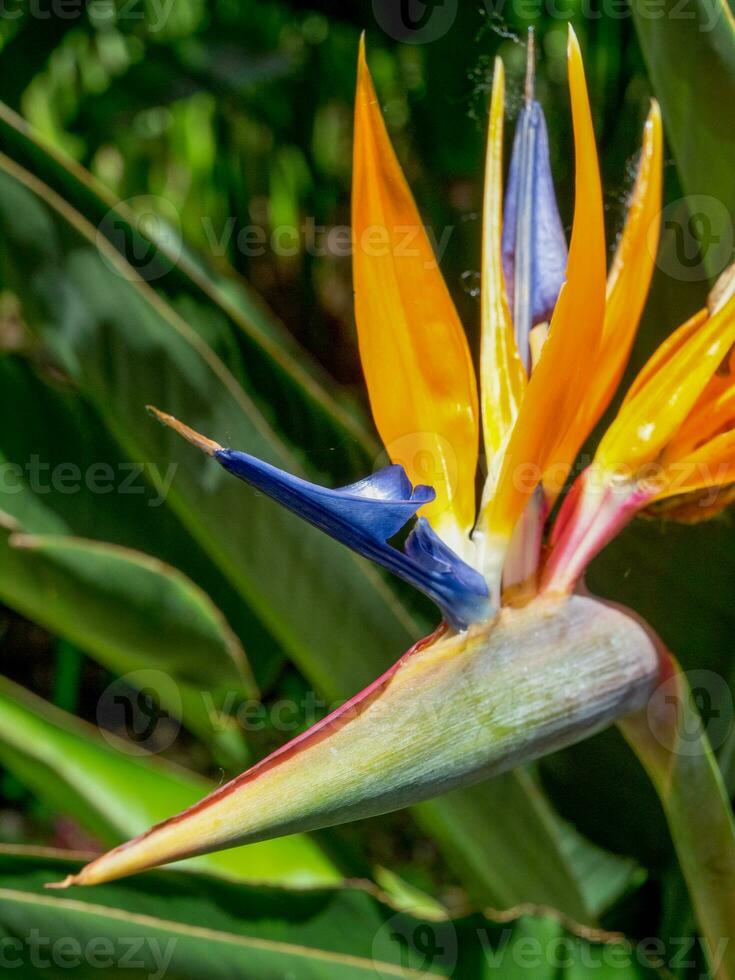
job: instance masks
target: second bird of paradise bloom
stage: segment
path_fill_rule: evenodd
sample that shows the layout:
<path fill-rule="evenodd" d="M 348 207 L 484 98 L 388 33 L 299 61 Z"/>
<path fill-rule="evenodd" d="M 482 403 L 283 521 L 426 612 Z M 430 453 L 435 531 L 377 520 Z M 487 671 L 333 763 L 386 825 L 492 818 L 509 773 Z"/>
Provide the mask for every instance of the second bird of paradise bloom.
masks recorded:
<path fill-rule="evenodd" d="M 236 476 L 428 594 L 441 610 L 443 620 L 433 635 L 413 646 L 386 674 L 321 722 L 191 808 L 94 861 L 61 885 L 96 883 L 207 851 L 386 812 L 488 776 L 583 737 L 642 707 L 673 666 L 665 651 L 633 616 L 581 594 L 580 581 L 588 562 L 635 513 L 652 506 L 682 520 L 708 516 L 729 501 L 735 481 L 735 295 L 727 273 L 704 308 L 667 339 L 639 373 L 589 465 L 560 499 L 581 448 L 611 400 L 626 366 L 654 267 L 661 199 L 663 123 L 655 102 L 649 112 L 625 224 L 608 270 L 599 168 L 580 47 L 570 30 L 567 57 L 574 139 L 575 211 L 568 247 L 554 196 L 544 115 L 534 96 L 532 54 L 505 189 L 503 185 L 504 69 L 496 60 L 490 108 L 484 195 L 479 385 L 468 343 L 387 132 L 361 45 L 357 81 L 353 182 L 354 290 L 359 345 L 373 416 L 392 463 L 350 486 L 327 490 L 210 439 L 155 409 L 154 414 Z M 487 465 L 482 499 L 474 499 L 481 439 Z M 396 248 L 407 226 L 415 231 L 412 250 Z M 402 549 L 390 541 L 416 517 Z M 367 247 L 376 228 L 390 247 Z"/>

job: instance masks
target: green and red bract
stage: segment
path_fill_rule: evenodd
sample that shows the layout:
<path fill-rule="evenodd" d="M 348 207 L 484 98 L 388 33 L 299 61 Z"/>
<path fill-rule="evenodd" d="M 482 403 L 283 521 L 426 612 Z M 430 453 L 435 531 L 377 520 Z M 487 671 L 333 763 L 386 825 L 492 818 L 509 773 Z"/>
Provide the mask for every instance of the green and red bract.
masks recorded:
<path fill-rule="evenodd" d="M 377 815 L 498 773 L 594 733 L 624 713 L 644 706 L 660 678 L 659 652 L 645 628 L 623 612 L 586 597 L 538 599 L 521 609 L 505 608 L 497 617 L 457 634 L 443 626 L 416 645 L 379 679 L 315 726 L 186 811 L 113 850 L 61 884 L 91 885 L 210 850 Z"/>

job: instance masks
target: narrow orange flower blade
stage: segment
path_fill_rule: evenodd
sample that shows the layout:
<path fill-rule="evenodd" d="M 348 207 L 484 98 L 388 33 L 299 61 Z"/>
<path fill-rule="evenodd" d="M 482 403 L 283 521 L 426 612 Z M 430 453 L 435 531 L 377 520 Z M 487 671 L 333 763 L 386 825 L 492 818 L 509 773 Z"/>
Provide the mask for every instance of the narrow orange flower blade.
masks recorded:
<path fill-rule="evenodd" d="M 668 359 L 664 358 L 662 364 L 625 404 L 601 441 L 596 457 L 601 466 L 608 471 L 639 467 L 655 459 L 683 423 L 735 341 L 735 295 L 697 330 L 690 335 Z M 658 352 L 652 356 L 658 359 Z"/>
<path fill-rule="evenodd" d="M 660 109 L 657 102 L 653 101 L 644 129 L 641 157 L 625 224 L 607 280 L 607 299 L 602 340 L 588 402 L 588 430 L 596 424 L 616 391 L 625 368 L 645 304 L 653 272 L 659 236 L 662 187 L 663 132 Z"/>
<path fill-rule="evenodd" d="M 594 133 L 580 48 L 574 32 L 569 28 L 568 69 L 575 140 L 575 213 L 568 260 L 567 277 L 552 317 L 549 333 L 537 366 L 532 374 L 508 448 L 493 509 L 492 523 L 495 533 L 509 534 L 544 471 L 556 463 L 568 468 L 587 433 L 586 418 L 578 412 L 591 382 L 589 367 L 596 357 L 603 330 L 606 282 L 606 264 L 602 194 Z"/>
<path fill-rule="evenodd" d="M 436 500 L 421 511 L 452 546 L 457 546 L 457 531 L 466 534 L 474 522 L 474 485 L 479 439 L 478 401 L 473 366 L 466 338 L 409 188 L 387 134 L 365 58 L 364 41 L 360 48 L 355 114 L 352 207 L 355 307 L 360 353 L 375 423 L 392 460 L 404 466 L 413 484 L 429 483 L 436 491 Z"/>
<path fill-rule="evenodd" d="M 526 386 L 526 375 L 517 348 L 505 287 L 501 245 L 503 208 L 502 195 L 504 88 L 504 68 L 501 59 L 495 59 L 487 148 L 484 197 L 481 307 L 482 317 L 481 361 L 481 401 L 485 452 L 489 471 L 486 495 L 490 495 L 497 477 L 497 462 L 504 450 L 517 417 Z"/>

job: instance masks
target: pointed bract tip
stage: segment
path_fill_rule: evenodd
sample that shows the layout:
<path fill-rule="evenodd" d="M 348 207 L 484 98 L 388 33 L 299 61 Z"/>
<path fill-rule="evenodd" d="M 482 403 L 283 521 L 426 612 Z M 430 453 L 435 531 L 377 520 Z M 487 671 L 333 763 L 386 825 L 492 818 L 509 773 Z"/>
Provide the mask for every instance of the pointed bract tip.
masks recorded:
<path fill-rule="evenodd" d="M 568 26 L 567 57 L 570 58 L 573 53 L 581 55 L 581 51 L 578 39 L 575 31 L 571 23 Z"/>
<path fill-rule="evenodd" d="M 69 874 L 63 880 L 56 882 L 46 882 L 43 887 L 52 890 L 58 890 L 65 889 L 73 885 L 78 883 L 77 880 L 78 876 Z"/>
<path fill-rule="evenodd" d="M 494 64 L 490 102 L 490 123 L 492 126 L 493 116 L 493 112 L 498 112 L 502 113 L 504 109 L 505 87 L 505 76 L 503 60 L 496 56 Z"/>
<path fill-rule="evenodd" d="M 152 405 L 145 406 L 149 414 L 166 427 L 171 428 L 185 439 L 208 455 L 212 456 L 223 448 L 220 444 L 204 436 L 167 413 L 161 411 Z"/>

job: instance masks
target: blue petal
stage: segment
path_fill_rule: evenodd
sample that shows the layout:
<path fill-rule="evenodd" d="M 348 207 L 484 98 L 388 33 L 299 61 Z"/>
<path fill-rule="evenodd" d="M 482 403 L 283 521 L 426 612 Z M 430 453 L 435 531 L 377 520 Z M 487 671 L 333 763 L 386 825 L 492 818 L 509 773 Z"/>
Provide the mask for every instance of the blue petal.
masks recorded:
<path fill-rule="evenodd" d="M 435 493 L 431 487 L 419 486 L 414 490 L 402 466 L 392 465 L 359 482 L 337 490 L 328 489 L 291 475 L 246 453 L 224 448 L 215 453 L 215 457 L 227 470 L 261 490 L 283 505 L 293 510 L 319 528 L 345 541 L 357 534 L 366 536 L 381 544 L 398 532 L 415 514 L 422 505 L 434 499 Z"/>
<path fill-rule="evenodd" d="M 456 619 L 465 624 L 480 620 L 489 614 L 489 597 L 487 585 L 482 575 L 463 561 L 439 538 L 425 518 L 419 518 L 406 541 L 405 548 L 406 554 L 420 566 L 431 582 L 433 594 L 441 597 L 439 604 L 451 608 Z M 429 591 L 424 584 L 424 590 Z"/>
<path fill-rule="evenodd" d="M 387 543 L 416 513 L 422 505 L 434 499 L 435 493 L 431 487 L 420 485 L 413 488 L 402 466 L 391 465 L 358 482 L 336 490 L 327 489 L 291 475 L 246 453 L 222 448 L 213 455 L 225 468 L 352 549 L 387 568 L 426 593 L 438 604 L 447 619 L 458 629 L 490 613 L 488 590 L 484 578 L 464 562 L 436 536 L 425 520 L 420 520 L 407 540 L 405 554 Z"/>
<path fill-rule="evenodd" d="M 523 107 L 517 124 L 504 207 L 502 246 L 504 272 L 507 292 L 513 315 L 518 349 L 528 371 L 529 365 L 528 333 L 533 325 L 550 319 L 566 274 L 567 246 L 555 196 L 551 172 L 547 129 L 542 109 L 537 101 L 528 101 Z"/>

